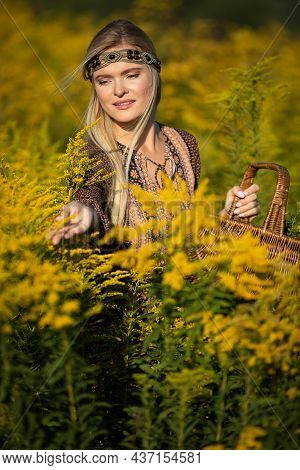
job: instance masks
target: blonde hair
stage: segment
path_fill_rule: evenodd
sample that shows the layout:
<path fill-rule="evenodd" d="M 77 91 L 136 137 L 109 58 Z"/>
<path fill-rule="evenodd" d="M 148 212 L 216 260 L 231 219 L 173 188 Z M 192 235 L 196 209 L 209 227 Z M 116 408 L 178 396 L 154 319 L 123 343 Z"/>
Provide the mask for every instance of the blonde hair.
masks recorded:
<path fill-rule="evenodd" d="M 93 126 L 88 130 L 88 134 L 93 143 L 104 152 L 109 160 L 114 171 L 112 178 L 112 186 L 108 189 L 107 200 L 107 206 L 110 211 L 111 220 L 114 225 L 122 225 L 126 223 L 128 202 L 128 176 L 130 163 L 135 146 L 147 126 L 148 122 L 154 118 L 161 96 L 161 81 L 159 73 L 155 68 L 145 63 L 151 72 L 153 80 L 152 93 L 143 113 L 138 119 L 129 144 L 125 148 L 126 161 L 125 168 L 122 161 L 122 157 L 116 140 L 113 134 L 113 127 L 111 118 L 102 108 L 96 93 L 94 81 L 92 81 L 92 88 L 90 100 L 85 115 L 85 125 L 91 125 L 96 119 L 100 118 L 97 124 Z M 143 51 L 149 52 L 157 56 L 155 48 L 151 40 L 144 31 L 128 20 L 120 19 L 111 22 L 95 34 L 89 45 L 85 56 L 81 64 L 82 73 L 84 73 L 85 65 L 96 53 L 103 52 L 110 48 L 127 44 Z"/>

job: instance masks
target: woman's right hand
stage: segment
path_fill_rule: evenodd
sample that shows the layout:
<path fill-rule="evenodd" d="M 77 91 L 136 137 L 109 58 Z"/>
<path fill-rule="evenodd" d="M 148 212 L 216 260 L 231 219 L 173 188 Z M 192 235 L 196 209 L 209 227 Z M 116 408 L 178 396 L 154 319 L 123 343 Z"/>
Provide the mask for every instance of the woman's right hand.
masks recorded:
<path fill-rule="evenodd" d="M 58 222 L 66 218 L 71 217 L 65 224 L 64 226 L 59 229 L 52 227 L 46 236 L 46 239 L 51 241 L 53 245 L 57 245 L 62 238 L 68 239 L 76 235 L 84 233 L 88 231 L 92 226 L 97 227 L 97 223 L 98 217 L 97 213 L 91 208 L 77 201 L 73 200 L 62 208 L 61 212 L 54 220 Z"/>

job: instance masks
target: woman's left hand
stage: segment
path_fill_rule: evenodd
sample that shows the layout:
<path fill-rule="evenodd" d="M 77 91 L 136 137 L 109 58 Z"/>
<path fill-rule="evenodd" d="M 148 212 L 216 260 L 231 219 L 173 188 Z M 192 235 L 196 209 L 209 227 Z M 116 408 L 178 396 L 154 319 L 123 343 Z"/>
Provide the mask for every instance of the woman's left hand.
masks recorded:
<path fill-rule="evenodd" d="M 227 193 L 225 205 L 225 208 L 221 211 L 219 215 L 224 215 L 230 208 L 234 197 L 236 194 L 239 198 L 239 200 L 236 204 L 236 208 L 233 214 L 236 214 L 243 219 L 243 217 L 250 217 L 249 219 L 250 223 L 258 214 L 260 209 L 259 203 L 257 197 L 257 193 L 260 187 L 256 184 L 253 184 L 244 191 L 242 191 L 241 187 L 237 186 L 232 187 Z"/>

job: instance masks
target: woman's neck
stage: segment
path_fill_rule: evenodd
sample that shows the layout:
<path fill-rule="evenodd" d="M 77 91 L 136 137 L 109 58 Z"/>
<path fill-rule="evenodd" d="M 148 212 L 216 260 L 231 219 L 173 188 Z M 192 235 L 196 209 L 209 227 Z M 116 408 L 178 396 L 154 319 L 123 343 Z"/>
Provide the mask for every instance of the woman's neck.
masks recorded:
<path fill-rule="evenodd" d="M 148 123 L 139 141 L 136 145 L 136 149 L 145 153 L 155 153 L 159 146 L 161 138 L 160 133 L 160 127 L 158 123 L 154 121 Z M 117 141 L 127 146 L 130 142 L 135 125 L 125 123 L 121 123 L 121 126 L 118 122 L 114 130 L 114 134 Z"/>

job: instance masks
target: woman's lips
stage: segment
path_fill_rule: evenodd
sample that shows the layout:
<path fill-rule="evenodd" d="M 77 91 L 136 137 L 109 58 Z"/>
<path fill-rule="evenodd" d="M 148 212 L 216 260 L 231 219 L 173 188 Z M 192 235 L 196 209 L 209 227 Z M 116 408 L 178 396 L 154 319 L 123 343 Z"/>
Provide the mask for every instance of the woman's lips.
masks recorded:
<path fill-rule="evenodd" d="M 129 101 L 122 103 L 113 105 L 116 107 L 116 108 L 121 110 L 129 108 L 135 101 L 133 100 L 129 100 Z"/>

